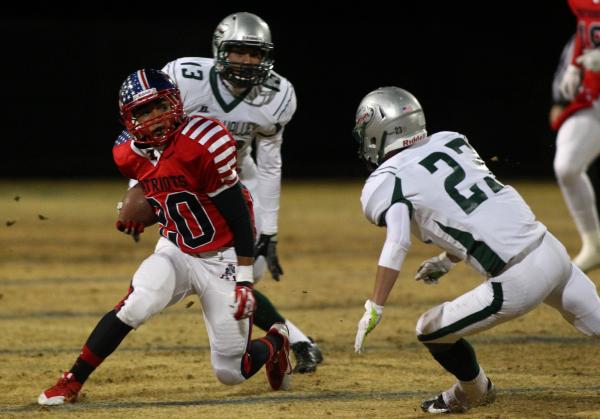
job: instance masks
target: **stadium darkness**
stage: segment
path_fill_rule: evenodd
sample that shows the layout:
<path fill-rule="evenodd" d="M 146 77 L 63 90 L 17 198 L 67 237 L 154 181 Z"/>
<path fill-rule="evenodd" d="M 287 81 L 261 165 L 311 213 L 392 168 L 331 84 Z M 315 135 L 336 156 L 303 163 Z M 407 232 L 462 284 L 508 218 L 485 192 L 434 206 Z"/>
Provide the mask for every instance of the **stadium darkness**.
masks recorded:
<path fill-rule="evenodd" d="M 98 15 L 72 13 L 67 14 L 5 15 L 0 18 L 0 34 L 4 40 L 3 53 L 4 130 L 3 135 L 4 156 L 0 174 L 4 178 L 43 177 L 83 178 L 119 176 L 112 160 L 111 146 L 122 125 L 118 122 L 117 93 L 122 80 L 131 72 L 143 67 L 161 68 L 167 61 L 184 56 L 212 56 L 210 42 L 215 25 L 228 14 L 237 11 L 255 12 L 269 23 L 276 48 L 275 70 L 294 83 L 298 99 L 298 111 L 284 134 L 284 178 L 339 178 L 364 176 L 351 135 L 356 107 L 364 95 L 379 86 L 396 85 L 415 93 L 424 108 L 430 133 L 440 130 L 456 130 L 466 135 L 498 176 L 551 177 L 555 135 L 548 127 L 548 113 L 551 103 L 551 81 L 562 47 L 575 29 L 575 20 L 564 1 L 542 2 L 527 12 L 518 8 L 516 2 L 485 3 L 472 10 L 473 3 L 412 6 L 393 13 L 384 8 L 343 10 L 332 7 L 320 10 L 307 6 L 291 6 L 284 9 L 262 7 L 210 6 L 153 15 L 150 11 L 140 15 L 104 12 Z"/>

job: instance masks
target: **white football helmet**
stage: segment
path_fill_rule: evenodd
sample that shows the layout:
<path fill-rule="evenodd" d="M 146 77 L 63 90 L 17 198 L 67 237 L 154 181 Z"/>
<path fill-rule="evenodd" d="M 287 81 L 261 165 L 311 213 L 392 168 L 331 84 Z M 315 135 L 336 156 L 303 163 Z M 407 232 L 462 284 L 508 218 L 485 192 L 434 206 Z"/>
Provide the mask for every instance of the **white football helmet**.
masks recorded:
<path fill-rule="evenodd" d="M 425 118 L 421 105 L 411 93 L 398 87 L 382 87 L 371 92 L 364 97 L 359 106 L 356 115 L 354 131 L 354 136 L 359 145 L 359 157 L 365 160 L 369 168 L 375 168 L 383 162 L 385 155 L 394 150 L 401 149 L 427 138 Z"/>
<path fill-rule="evenodd" d="M 266 22 L 254 14 L 245 12 L 230 14 L 219 23 L 213 35 L 212 45 L 215 62 L 215 70 L 225 79 L 237 85 L 244 86 L 261 85 L 268 77 L 275 61 L 272 57 L 273 44 L 269 27 Z M 233 47 L 241 47 L 257 49 L 262 61 L 258 64 L 251 64 L 233 63 L 228 60 L 229 50 Z"/>

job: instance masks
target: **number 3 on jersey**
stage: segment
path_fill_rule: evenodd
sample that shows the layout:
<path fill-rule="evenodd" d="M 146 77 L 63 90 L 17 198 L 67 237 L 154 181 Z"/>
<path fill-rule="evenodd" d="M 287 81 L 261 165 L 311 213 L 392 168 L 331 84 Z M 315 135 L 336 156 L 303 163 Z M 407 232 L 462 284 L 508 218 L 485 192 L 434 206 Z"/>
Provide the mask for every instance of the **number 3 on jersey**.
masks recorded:
<path fill-rule="evenodd" d="M 182 76 L 185 78 L 189 78 L 199 80 L 203 80 L 203 73 L 201 69 L 201 65 L 198 64 L 193 62 L 186 62 L 181 64 L 182 68 L 181 70 L 182 72 Z M 182 66 L 186 66 L 186 65 L 190 67 L 188 68 Z"/>
<path fill-rule="evenodd" d="M 159 223 L 165 227 L 170 219 L 175 225 L 177 232 L 169 231 L 167 234 L 169 240 L 178 246 L 178 235 L 186 246 L 193 249 L 199 247 L 212 241 L 215 234 L 215 229 L 202 205 L 194 194 L 187 192 L 179 192 L 168 195 L 165 201 L 165 209 L 155 198 L 148 198 L 151 205 L 159 209 L 158 215 Z M 182 215 L 182 211 L 191 213 L 193 217 L 187 219 Z M 196 222 L 190 224 L 192 220 Z"/>
<path fill-rule="evenodd" d="M 469 189 L 473 194 L 467 198 L 457 190 L 456 186 L 465 179 L 466 175 L 464 170 L 457 161 L 447 154 L 442 152 L 434 152 L 419 162 L 424 167 L 432 174 L 438 170 L 435 164 L 439 161 L 445 162 L 449 167 L 453 169 L 452 173 L 446 177 L 444 184 L 445 189 L 448 194 L 459 206 L 466 214 L 470 214 L 483 202 L 489 198 L 482 189 L 475 183 Z M 461 138 L 457 138 L 444 145 L 459 154 L 463 153 L 461 147 L 467 147 L 472 150 L 476 157 L 476 163 L 485 166 L 484 162 L 480 158 L 477 154 L 465 140 Z M 486 176 L 484 179 L 489 188 L 495 193 L 501 190 L 505 186 L 498 182 L 492 176 Z"/>

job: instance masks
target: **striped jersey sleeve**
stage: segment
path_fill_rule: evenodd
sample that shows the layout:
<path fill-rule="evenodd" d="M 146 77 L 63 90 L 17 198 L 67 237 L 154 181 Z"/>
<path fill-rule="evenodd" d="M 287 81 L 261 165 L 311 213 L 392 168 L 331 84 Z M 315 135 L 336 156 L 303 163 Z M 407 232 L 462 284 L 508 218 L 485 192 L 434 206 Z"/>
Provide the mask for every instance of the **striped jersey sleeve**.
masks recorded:
<path fill-rule="evenodd" d="M 200 164 L 202 170 L 201 172 L 203 179 L 207 179 L 206 185 L 207 193 L 211 197 L 236 184 L 238 181 L 236 154 L 236 144 L 227 129 L 219 122 L 209 118 L 202 117 L 193 118 L 181 132 L 190 140 L 197 143 L 203 147 L 205 151 L 202 162 Z"/>

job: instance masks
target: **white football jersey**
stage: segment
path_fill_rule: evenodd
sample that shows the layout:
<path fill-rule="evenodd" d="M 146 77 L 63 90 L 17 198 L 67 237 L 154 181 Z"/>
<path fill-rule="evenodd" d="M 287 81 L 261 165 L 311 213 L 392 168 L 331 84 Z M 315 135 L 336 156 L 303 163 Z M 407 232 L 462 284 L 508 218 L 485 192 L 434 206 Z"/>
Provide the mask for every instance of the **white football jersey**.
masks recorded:
<path fill-rule="evenodd" d="M 225 125 L 236 140 L 238 151 L 237 155 L 239 175 L 242 181 L 252 194 L 254 200 L 256 226 L 260 233 L 276 234 L 278 230 L 278 218 L 281 176 L 281 146 L 284 127 L 291 119 L 296 109 L 296 95 L 292 84 L 272 70 L 268 79 L 261 86 L 255 86 L 242 98 L 234 97 L 214 69 L 214 62 L 213 58 L 185 57 L 168 63 L 163 69 L 179 87 L 184 104 L 184 110 L 190 115 L 197 114 L 217 119 Z M 256 140 L 256 163 L 251 156 L 253 139 Z"/>
<path fill-rule="evenodd" d="M 500 273 L 510 261 L 515 261 L 539 241 L 546 231 L 546 227 L 536 220 L 531 210 L 516 190 L 509 186 L 501 185 L 463 135 L 453 132 L 440 132 L 430 136 L 427 140 L 403 150 L 380 165 L 369 177 L 362 191 L 361 201 L 364 213 L 371 222 L 381 226 L 385 224 L 385 213 L 392 204 L 403 202 L 410 208 L 412 233 L 424 242 L 435 244 L 450 253 L 460 257 L 484 275 L 494 276 Z"/>
<path fill-rule="evenodd" d="M 214 69 L 214 62 L 213 58 L 189 57 L 184 57 L 168 63 L 163 69 L 175 82 L 181 91 L 185 112 L 190 115 L 197 114 L 217 119 L 225 125 L 238 143 L 238 157 L 245 157 L 253 139 L 258 136 L 263 137 L 269 137 L 279 133 L 291 119 L 296 109 L 296 98 L 293 86 L 289 81 L 272 71 L 266 82 L 259 86 L 254 86 L 243 99 L 237 98 L 232 95 Z"/>

